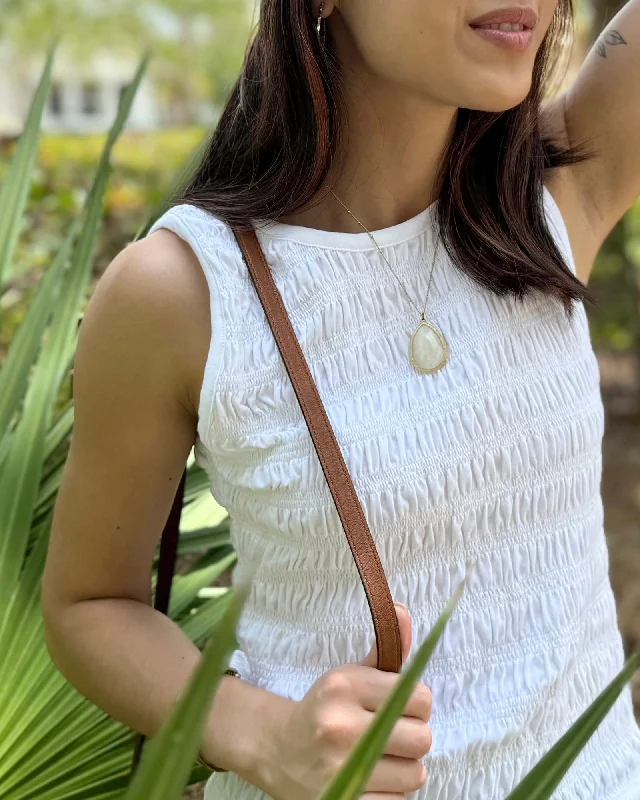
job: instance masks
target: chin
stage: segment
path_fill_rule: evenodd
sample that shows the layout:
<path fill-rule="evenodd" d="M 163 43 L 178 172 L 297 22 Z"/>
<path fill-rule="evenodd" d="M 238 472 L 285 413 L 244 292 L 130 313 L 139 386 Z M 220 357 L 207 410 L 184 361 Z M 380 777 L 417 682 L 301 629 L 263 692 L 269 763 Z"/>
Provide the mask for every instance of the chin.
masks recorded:
<path fill-rule="evenodd" d="M 498 81 L 494 80 L 477 87 L 475 91 L 469 92 L 470 98 L 468 103 L 463 106 L 477 111 L 498 112 L 505 111 L 515 107 L 525 100 L 531 88 L 531 75 L 529 74 L 521 81 L 514 81 L 512 76 L 507 80 Z"/>

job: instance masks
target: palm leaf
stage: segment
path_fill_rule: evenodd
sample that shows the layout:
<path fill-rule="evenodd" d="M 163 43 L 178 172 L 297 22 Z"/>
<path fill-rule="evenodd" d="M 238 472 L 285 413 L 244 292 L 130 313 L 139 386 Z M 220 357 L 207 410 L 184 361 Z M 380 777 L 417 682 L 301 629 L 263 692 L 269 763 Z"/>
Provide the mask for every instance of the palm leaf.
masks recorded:
<path fill-rule="evenodd" d="M 69 401 L 62 411 L 54 424 L 47 433 L 45 441 L 45 458 L 49 458 L 56 449 L 65 441 L 70 437 L 73 425 L 74 415 L 73 402 Z"/>
<path fill-rule="evenodd" d="M 110 168 L 110 154 L 125 121 L 147 61 L 146 57 L 120 104 L 118 115 L 110 132 L 85 207 L 38 287 L 0 373 L 0 459 L 3 463 L 0 485 L 0 571 L 2 612 L 0 622 L 0 800 L 40 800 L 121 798 L 129 780 L 134 734 L 77 693 L 51 663 L 45 644 L 39 590 L 53 507 L 73 422 L 73 404 L 70 400 L 51 424 L 59 385 L 67 377 L 74 350 L 77 327 L 102 214 L 102 199 Z M 213 602 L 199 600 L 200 587 L 218 572 L 214 567 L 196 564 L 182 587 L 178 582 L 173 599 L 199 641 L 208 636 L 220 615 L 211 614 Z M 19 209 L 10 188 L 17 174 L 29 175 L 27 144 L 33 140 L 34 124 L 27 124 L 17 154 L 1 193 L 11 201 L 1 207 Z M 195 465 L 189 469 L 190 503 L 209 489 L 206 475 Z M 202 532 L 187 545 L 205 550 L 217 534 Z M 12 215 L 3 215 L 0 224 L 1 236 L 14 235 L 18 225 L 5 225 Z M 45 75 L 29 116 L 33 118 L 45 94 Z M 190 778 L 202 778 L 202 770 L 195 769 Z M 193 616 L 187 613 L 191 603 L 198 607 Z"/>
<path fill-rule="evenodd" d="M 235 563 L 237 557 L 234 552 L 210 565 L 186 575 L 176 576 L 173 582 L 170 601 L 170 615 L 175 618 L 185 611 L 193 602 L 201 589 L 207 587 L 227 569 Z"/>
<path fill-rule="evenodd" d="M 188 505 L 199 497 L 204 493 L 209 491 L 209 479 L 205 471 L 200 467 L 194 464 L 187 471 L 187 477 L 185 485 L 184 498 L 184 504 Z"/>
<path fill-rule="evenodd" d="M 145 56 L 132 83 L 124 94 L 116 120 L 109 133 L 82 217 L 83 227 L 72 256 L 64 293 L 53 313 L 52 321 L 25 398 L 22 415 L 16 427 L 9 451 L 3 464 L 3 480 L 0 484 L 0 597 L 0 637 L 8 618 L 7 611 L 22 565 L 28 541 L 44 460 L 46 433 L 50 426 L 53 407 L 60 384 L 68 368 L 73 354 L 78 316 L 91 272 L 92 259 L 102 214 L 102 199 L 109 175 L 111 151 L 124 125 L 136 91 L 147 65 Z"/>
<path fill-rule="evenodd" d="M 181 628 L 196 645 L 200 646 L 209 636 L 211 631 L 218 625 L 226 610 L 232 596 L 233 590 L 221 587 L 215 590 L 215 594 L 198 609 L 194 611 L 181 622 Z"/>
<path fill-rule="evenodd" d="M 63 283 L 64 271 L 68 264 L 72 245 L 79 226 L 79 220 L 70 229 L 59 251 L 37 287 L 34 298 L 27 311 L 6 355 L 0 375 L 0 441 L 8 429 L 13 413 L 18 410 L 24 398 L 25 389 L 28 382 L 29 373 L 39 351 L 43 334 L 49 322 L 52 310 L 56 305 L 58 296 Z"/>
<path fill-rule="evenodd" d="M 197 552 L 205 550 L 211 550 L 230 545 L 231 541 L 229 530 L 229 519 L 227 518 L 217 526 L 182 533 L 178 543 L 178 552 L 181 556 L 187 553 Z"/>
<path fill-rule="evenodd" d="M 5 273 L 9 272 L 19 235 L 21 223 L 30 190 L 32 171 L 36 161 L 42 115 L 48 94 L 56 44 L 50 48 L 42 75 L 34 97 L 13 158 L 6 172 L 0 192 L 0 248 L 0 287 Z"/>
<path fill-rule="evenodd" d="M 548 800 L 580 752 L 607 714 L 633 675 L 640 667 L 640 650 L 631 656 L 618 674 L 589 707 L 576 721 L 555 745 L 550 749 L 509 796 L 506 800 Z"/>
<path fill-rule="evenodd" d="M 102 213 L 102 199 L 108 175 L 111 150 L 123 126 L 146 62 L 142 63 L 128 94 L 123 99 L 118 116 L 110 134 L 78 225 L 83 225 L 72 251 L 73 231 L 69 234 L 61 252 L 48 269 L 9 352 L 1 374 L 0 417 L 3 423 L 0 444 L 3 460 L 0 494 L 0 658 L 0 799 L 5 800 L 119 796 L 126 786 L 133 739 L 132 733 L 75 692 L 53 665 L 46 651 L 39 598 L 39 589 L 50 524 L 50 513 L 34 514 L 44 478 L 48 484 L 44 508 L 52 503 L 61 465 L 56 451 L 69 436 L 73 419 L 72 405 L 68 405 L 52 427 L 51 422 L 58 388 L 66 375 L 73 353 L 79 311 L 85 294 Z M 23 138 L 19 166 L 9 174 L 28 176 L 26 145 L 33 131 Z M 21 415 L 13 430 L 9 430 L 10 419 L 21 409 Z M 34 104 L 41 102 L 46 82 L 44 77 Z M 12 195 L 11 209 L 19 207 Z M 1 228 L 6 241 L 8 227 Z M 39 349 L 37 364 L 31 367 Z M 23 195 L 14 187 L 16 198 Z M 6 181 L 1 192 L 8 192 Z"/>

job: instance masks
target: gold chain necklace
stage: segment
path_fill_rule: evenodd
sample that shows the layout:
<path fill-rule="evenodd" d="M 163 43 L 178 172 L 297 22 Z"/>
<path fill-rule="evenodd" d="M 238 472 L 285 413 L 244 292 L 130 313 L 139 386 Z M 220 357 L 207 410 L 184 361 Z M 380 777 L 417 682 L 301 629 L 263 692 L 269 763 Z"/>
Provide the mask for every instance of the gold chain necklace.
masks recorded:
<path fill-rule="evenodd" d="M 438 239 L 433 256 L 424 308 L 421 314 L 421 321 L 412 336 L 409 345 L 409 362 L 417 371 L 428 374 L 438 372 L 448 361 L 448 346 L 443 334 L 433 325 L 427 321 L 425 317 L 427 301 L 429 295 L 439 241 Z M 368 234 L 374 243 L 378 251 L 416 310 L 420 313 L 420 311 L 398 277 L 370 231 L 364 225 L 338 197 L 332 189 L 328 187 L 332 194 L 341 205 Z"/>

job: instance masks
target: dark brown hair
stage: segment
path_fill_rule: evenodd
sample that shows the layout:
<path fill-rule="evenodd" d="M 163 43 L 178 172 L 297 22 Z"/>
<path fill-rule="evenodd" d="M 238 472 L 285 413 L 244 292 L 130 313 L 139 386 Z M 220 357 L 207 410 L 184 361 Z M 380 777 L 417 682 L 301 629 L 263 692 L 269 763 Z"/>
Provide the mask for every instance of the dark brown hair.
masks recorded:
<path fill-rule="evenodd" d="M 319 190 L 340 148 L 345 116 L 340 91 L 340 66 L 328 30 L 321 45 L 317 38 L 310 0 L 262 0 L 259 27 L 248 48 L 241 71 L 210 140 L 204 159 L 179 200 L 205 209 L 231 225 L 244 228 L 259 220 L 276 220 L 319 201 Z M 548 229 L 543 206 L 543 181 L 548 170 L 583 161 L 593 155 L 584 142 L 568 146 L 542 133 L 538 111 L 574 29 L 572 0 L 559 0 L 554 17 L 536 56 L 531 91 L 522 103 L 504 112 L 488 112 L 459 108 L 451 137 L 441 159 L 437 182 L 439 188 L 436 218 L 445 248 L 457 268 L 498 295 L 511 294 L 519 298 L 536 289 L 561 301 L 570 316 L 574 299 L 595 303 L 595 297 L 568 268 Z"/>

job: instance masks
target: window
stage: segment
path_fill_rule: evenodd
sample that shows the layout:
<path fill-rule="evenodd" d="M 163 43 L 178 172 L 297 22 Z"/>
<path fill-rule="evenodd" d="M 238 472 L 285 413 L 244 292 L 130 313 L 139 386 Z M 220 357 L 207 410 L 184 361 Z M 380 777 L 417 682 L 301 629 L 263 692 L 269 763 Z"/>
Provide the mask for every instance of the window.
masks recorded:
<path fill-rule="evenodd" d="M 100 112 L 100 88 L 98 84 L 94 83 L 85 83 L 82 87 L 82 112 L 86 115 L 92 116 Z"/>
<path fill-rule="evenodd" d="M 51 114 L 60 117 L 63 113 L 63 87 L 58 83 L 53 83 L 51 89 L 48 100 L 48 107 Z"/>

